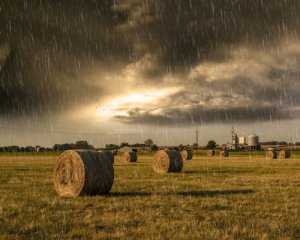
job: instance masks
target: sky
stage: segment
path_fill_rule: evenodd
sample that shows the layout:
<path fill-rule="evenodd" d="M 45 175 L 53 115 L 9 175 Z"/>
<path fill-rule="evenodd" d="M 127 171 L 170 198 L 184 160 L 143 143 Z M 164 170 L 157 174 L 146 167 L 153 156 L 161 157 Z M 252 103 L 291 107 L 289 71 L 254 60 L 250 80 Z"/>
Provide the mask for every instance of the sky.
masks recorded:
<path fill-rule="evenodd" d="M 52 146 L 56 143 L 73 142 L 85 139 L 98 148 L 108 143 L 141 142 L 151 137 L 155 143 L 162 145 L 191 144 L 195 142 L 195 130 L 199 129 L 199 144 L 206 144 L 208 140 L 213 139 L 220 143 L 230 142 L 232 125 L 240 136 L 255 132 L 262 141 L 275 140 L 300 141 L 300 0 L 100 0 L 75 0 L 71 1 L 55 0 L 0 0 L 0 145 L 37 145 Z"/>

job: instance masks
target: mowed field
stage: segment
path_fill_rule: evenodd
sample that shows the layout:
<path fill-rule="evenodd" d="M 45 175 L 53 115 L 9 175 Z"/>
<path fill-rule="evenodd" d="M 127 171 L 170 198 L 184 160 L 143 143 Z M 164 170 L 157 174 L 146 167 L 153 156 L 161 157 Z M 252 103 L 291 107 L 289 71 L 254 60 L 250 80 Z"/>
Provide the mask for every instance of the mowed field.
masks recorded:
<path fill-rule="evenodd" d="M 124 164 L 118 157 L 115 162 L 115 181 L 110 194 L 106 196 L 67 198 L 58 197 L 54 189 L 52 179 L 52 172 L 57 156 L 41 154 L 32 156 L 12 155 L 0 155 L 0 239 L 300 239 L 300 158 L 294 158 L 287 160 L 267 160 L 262 156 L 239 156 L 227 158 L 197 156 L 191 161 L 185 161 L 182 173 L 162 175 L 155 174 L 151 168 L 151 162 L 152 156 L 139 156 L 138 163 L 129 165 Z"/>

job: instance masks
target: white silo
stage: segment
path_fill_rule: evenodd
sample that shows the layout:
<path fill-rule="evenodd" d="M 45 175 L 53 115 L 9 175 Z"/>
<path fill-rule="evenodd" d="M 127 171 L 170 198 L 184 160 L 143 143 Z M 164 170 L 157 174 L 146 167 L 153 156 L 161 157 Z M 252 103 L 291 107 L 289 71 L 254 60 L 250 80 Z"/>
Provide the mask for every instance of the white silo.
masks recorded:
<path fill-rule="evenodd" d="M 253 148 L 257 148 L 259 145 L 259 137 L 257 135 L 253 134 L 252 134 L 248 136 L 248 147 Z"/>
<path fill-rule="evenodd" d="M 239 137 L 239 145 L 245 145 L 246 143 L 246 138 L 244 136 L 240 136 L 242 137 Z"/>

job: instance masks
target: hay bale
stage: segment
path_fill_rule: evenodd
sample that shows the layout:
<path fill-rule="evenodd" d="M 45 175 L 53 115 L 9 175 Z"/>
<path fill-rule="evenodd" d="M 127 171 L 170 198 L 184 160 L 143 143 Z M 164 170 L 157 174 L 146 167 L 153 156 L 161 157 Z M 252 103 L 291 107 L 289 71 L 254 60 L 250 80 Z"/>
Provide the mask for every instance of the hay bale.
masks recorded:
<path fill-rule="evenodd" d="M 112 160 L 107 153 L 88 151 L 79 151 L 69 150 L 64 152 L 60 155 L 54 168 L 54 184 L 56 192 L 61 196 L 72 197 L 87 195 L 92 195 L 105 194 L 109 192 L 112 187 L 114 179 L 114 170 Z"/>
<path fill-rule="evenodd" d="M 276 151 L 272 150 L 270 150 L 266 152 L 266 158 L 269 159 L 277 159 L 277 155 Z"/>
<path fill-rule="evenodd" d="M 215 154 L 215 150 L 208 150 L 207 153 L 208 156 L 215 156 L 216 152 Z"/>
<path fill-rule="evenodd" d="M 183 167 L 183 160 L 181 154 L 177 151 L 173 150 L 169 150 L 165 151 L 166 150 L 159 150 L 153 157 L 152 166 L 153 170 L 157 173 L 162 174 L 170 172 L 181 172 L 181 171 Z"/>
<path fill-rule="evenodd" d="M 290 151 L 286 150 L 281 150 L 279 154 L 279 159 L 286 159 L 290 158 L 291 154 Z"/>
<path fill-rule="evenodd" d="M 229 153 L 228 150 L 224 150 L 220 151 L 220 157 L 229 157 Z"/>
<path fill-rule="evenodd" d="M 107 155 L 107 156 L 110 160 L 113 164 L 114 162 L 114 156 L 115 156 L 113 152 L 111 151 L 104 151 L 103 153 Z"/>
<path fill-rule="evenodd" d="M 127 163 L 136 162 L 137 162 L 137 153 L 133 151 L 127 151 L 126 153 L 125 151 L 122 157 L 123 161 Z"/>
<path fill-rule="evenodd" d="M 183 150 L 182 152 L 181 150 L 181 155 L 183 160 L 192 160 L 193 156 L 193 152 L 190 150 Z"/>
<path fill-rule="evenodd" d="M 193 158 L 193 151 L 191 150 L 187 150 L 188 154 L 187 160 L 192 160 Z"/>

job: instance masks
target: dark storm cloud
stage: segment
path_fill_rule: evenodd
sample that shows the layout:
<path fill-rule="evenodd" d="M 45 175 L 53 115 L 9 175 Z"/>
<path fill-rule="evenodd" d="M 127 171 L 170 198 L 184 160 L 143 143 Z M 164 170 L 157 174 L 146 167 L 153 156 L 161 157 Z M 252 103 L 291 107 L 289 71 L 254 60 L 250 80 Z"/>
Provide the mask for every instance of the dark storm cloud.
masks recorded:
<path fill-rule="evenodd" d="M 297 55 L 288 55 L 284 58 L 274 57 L 284 63 L 284 67 L 278 67 L 278 62 L 256 64 L 263 69 L 263 73 L 253 69 L 257 76 L 247 76 L 234 69 L 226 68 L 231 77 L 217 75 L 212 79 L 200 71 L 190 78 L 190 73 L 203 63 L 210 62 L 216 65 L 228 62 L 238 63 L 240 59 L 232 53 L 241 46 L 256 51 L 260 51 L 262 56 L 267 55 L 274 56 L 268 51 L 275 51 L 287 36 L 297 39 L 299 32 L 300 22 L 299 18 L 300 4 L 299 0 L 232 0 L 172 0 L 146 0 L 101 1 L 91 0 L 57 1 L 35 0 L 1 0 L 0 5 L 0 46 L 5 46 L 0 48 L 0 111 L 2 115 L 12 115 L 41 114 L 41 112 L 62 112 L 67 108 L 75 108 L 79 104 L 92 102 L 98 97 L 108 95 L 112 84 L 104 78 L 112 74 L 119 76 L 119 80 L 126 86 L 124 70 L 131 66 L 136 78 L 132 85 L 139 83 L 148 84 L 184 86 L 179 96 L 171 97 L 163 102 L 162 115 L 149 113 L 147 109 L 141 112 L 133 112 L 129 109 L 129 117 L 116 117 L 122 122 L 170 122 L 177 118 L 181 122 L 193 120 L 197 122 L 210 121 L 214 119 L 228 121 L 247 119 L 267 120 L 271 117 L 280 118 L 289 117 L 276 105 L 285 106 L 291 103 L 297 107 L 299 92 L 299 73 L 294 66 L 290 66 L 286 59 L 293 59 L 298 63 Z M 100 84 L 89 76 L 97 74 Z M 259 60 L 261 56 L 256 55 L 251 61 Z M 188 110 L 183 110 L 183 105 L 188 106 Z M 113 87 L 118 89 L 119 84 Z M 201 108 L 204 103 L 206 108 Z"/>
<path fill-rule="evenodd" d="M 0 36 L 3 45 L 10 45 L 11 52 L 1 62 L 0 78 L 1 82 L 0 91 L 1 100 L 0 107 L 1 113 L 10 114 L 36 113 L 47 110 L 52 111 L 59 111 L 65 107 L 94 99 L 105 92 L 105 89 L 96 89 L 86 77 L 85 73 L 100 67 L 106 68 L 103 72 L 116 71 L 116 67 L 126 65 L 130 60 L 130 43 L 115 30 L 116 26 L 124 21 L 125 15 L 111 11 L 112 1 L 101 1 L 101 5 L 94 1 L 73 1 L 68 3 L 64 1 L 40 1 L 36 0 L 26 1 L 0 1 Z"/>
<path fill-rule="evenodd" d="M 229 57 L 228 53 L 235 48 L 237 44 L 246 44 L 251 47 L 268 48 L 285 36 L 287 33 L 298 34 L 299 24 L 299 20 L 300 2 L 296 0 L 287 1 L 283 0 L 276 0 L 272 1 L 266 0 L 242 0 L 238 1 L 216 0 L 204 1 L 194 0 L 158 1 L 154 0 L 146 1 L 129 0 L 125 1 L 119 0 L 115 8 L 119 11 L 128 14 L 129 20 L 124 26 L 126 31 L 135 33 L 137 42 L 140 42 L 140 49 L 143 51 L 150 51 L 160 56 L 159 60 L 172 71 L 182 72 L 184 70 L 188 71 L 190 67 L 196 64 L 200 61 L 210 59 L 217 61 L 221 61 Z"/>
<path fill-rule="evenodd" d="M 188 110 L 174 109 L 165 109 L 162 113 L 158 115 L 154 115 L 150 112 L 142 113 L 138 110 L 129 112 L 129 116 L 116 116 L 115 118 L 119 121 L 126 123 L 133 124 L 137 124 L 139 123 L 153 125 L 179 125 L 204 124 L 208 124 L 215 123 L 213 124 L 228 123 L 245 122 L 262 121 L 266 121 L 282 119 L 289 119 L 290 117 L 289 113 L 283 109 L 281 109 L 270 107 L 261 107 L 259 106 L 255 108 L 251 108 L 239 107 L 219 109 L 219 108 L 206 109 L 199 107 L 193 107 Z"/>

